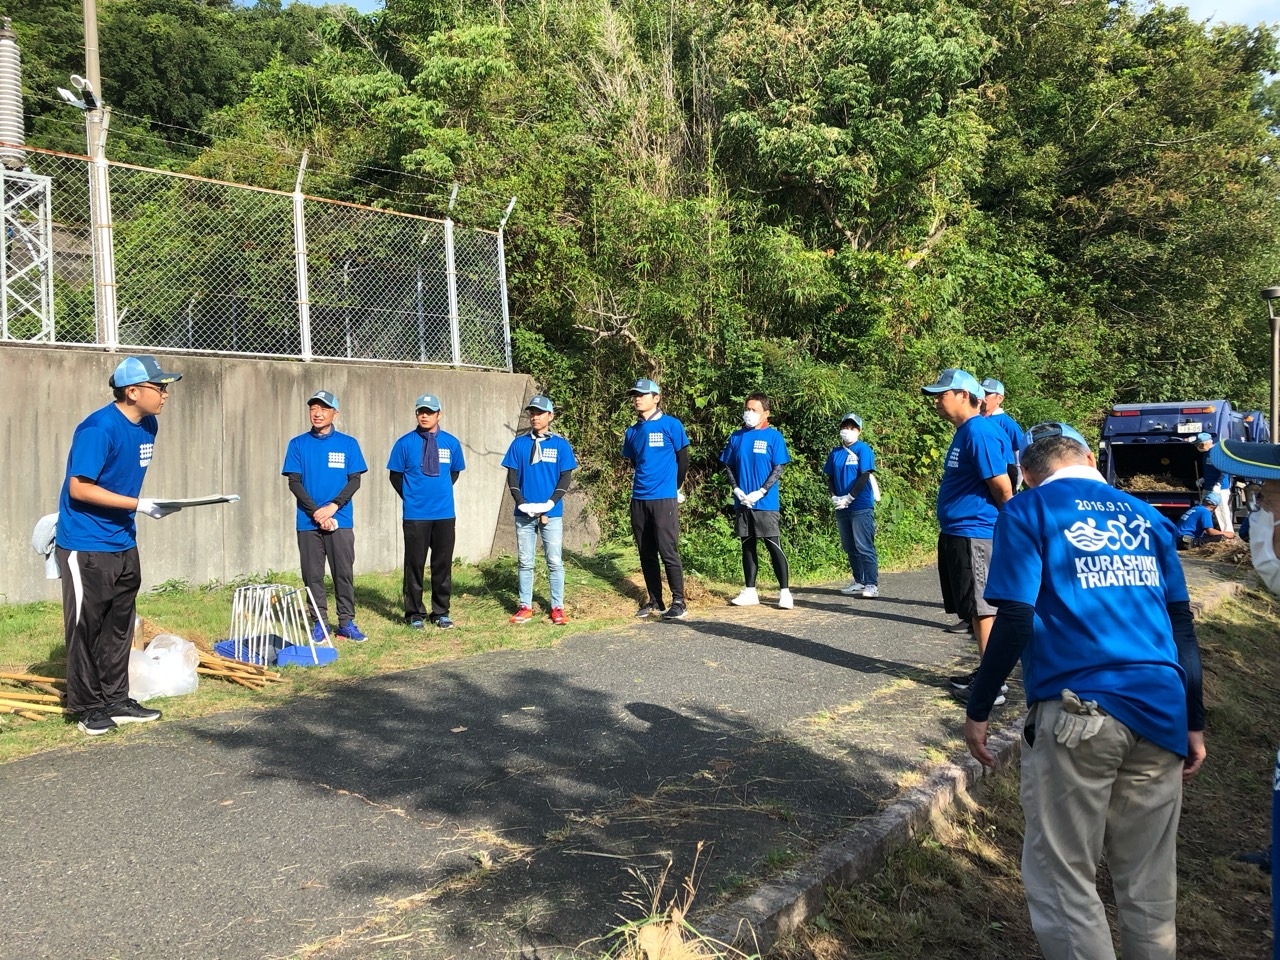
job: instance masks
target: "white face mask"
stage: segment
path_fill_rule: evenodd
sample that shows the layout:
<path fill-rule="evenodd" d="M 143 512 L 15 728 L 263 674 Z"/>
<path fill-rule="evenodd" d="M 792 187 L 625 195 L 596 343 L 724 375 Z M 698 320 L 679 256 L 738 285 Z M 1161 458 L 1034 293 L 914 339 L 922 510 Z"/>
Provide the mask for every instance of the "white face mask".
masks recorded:
<path fill-rule="evenodd" d="M 761 414 L 753 410 L 747 410 L 742 413 L 742 420 L 745 426 L 752 429 L 758 426 L 761 421 Z"/>
<path fill-rule="evenodd" d="M 844 444 L 849 445 L 856 443 L 860 436 L 860 431 L 855 429 L 840 429 L 840 436 Z"/>
<path fill-rule="evenodd" d="M 1274 594 L 1280 595 L 1280 560 L 1277 556 L 1273 537 L 1276 523 L 1274 515 L 1262 509 L 1250 514 L 1249 542 L 1252 564 L 1268 589 Z"/>

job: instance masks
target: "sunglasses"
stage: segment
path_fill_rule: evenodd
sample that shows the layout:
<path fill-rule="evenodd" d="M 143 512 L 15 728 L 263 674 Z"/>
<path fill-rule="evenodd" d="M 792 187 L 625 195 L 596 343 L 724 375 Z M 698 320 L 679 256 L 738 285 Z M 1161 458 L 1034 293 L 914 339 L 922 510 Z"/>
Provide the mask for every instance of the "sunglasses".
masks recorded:
<path fill-rule="evenodd" d="M 158 384 L 150 382 L 144 382 L 135 385 L 141 387 L 148 387 L 155 390 L 162 395 L 169 393 L 169 384 Z"/>

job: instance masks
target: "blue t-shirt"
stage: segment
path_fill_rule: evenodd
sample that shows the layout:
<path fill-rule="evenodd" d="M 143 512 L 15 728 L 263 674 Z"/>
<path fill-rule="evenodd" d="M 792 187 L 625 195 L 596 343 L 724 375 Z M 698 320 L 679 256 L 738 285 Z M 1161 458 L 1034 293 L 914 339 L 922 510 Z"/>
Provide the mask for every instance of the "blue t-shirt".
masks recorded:
<path fill-rule="evenodd" d="M 403 520 L 433 520 L 452 519 L 456 517 L 452 473 L 460 473 L 466 469 L 462 446 L 456 437 L 438 428 L 436 436 L 439 459 L 439 476 L 431 477 L 424 473 L 422 464 L 425 439 L 416 429 L 399 438 L 393 447 L 387 465 L 387 470 L 403 474 Z"/>
<path fill-rule="evenodd" d="M 1167 604 L 1188 599 L 1183 571 L 1176 553 L 1173 526 L 1154 508 L 1097 480 L 1072 477 L 1053 479 L 1015 497 L 1003 509 L 996 528 L 985 597 L 989 602 L 1014 601 L 1035 605 L 1035 635 L 1021 656 L 1027 703 L 1059 698 L 1064 687 L 1094 701 L 1139 735 L 1183 757 L 1188 749 L 1185 675 L 1180 667 Z"/>
<path fill-rule="evenodd" d="M 1002 410 L 985 419 L 997 426 L 1003 431 L 1010 445 L 1011 456 L 1008 462 L 1011 465 L 1016 463 L 1018 455 L 1023 446 L 1024 432 L 1015 419 L 1007 413 Z"/>
<path fill-rule="evenodd" d="M 1176 533 L 1180 536 L 1188 536 L 1198 539 L 1204 535 L 1214 524 L 1214 518 L 1212 513 L 1205 505 L 1195 505 L 1183 513 L 1176 524 Z"/>
<path fill-rule="evenodd" d="M 146 416 L 136 425 L 112 403 L 87 416 L 76 428 L 68 457 L 66 475 L 60 494 L 56 541 L 63 549 L 80 551 L 120 552 L 136 547 L 136 529 L 134 511 L 98 506 L 71 499 L 70 477 L 84 477 L 109 492 L 136 498 L 140 493 L 147 468 L 153 457 L 158 425 L 156 416 Z"/>
<path fill-rule="evenodd" d="M 1212 463 L 1209 458 L 1209 453 L 1205 453 L 1202 458 L 1201 469 L 1203 480 L 1203 490 L 1208 491 L 1219 485 L 1224 492 L 1230 487 L 1232 480 L 1230 475 L 1225 473 Z"/>
<path fill-rule="evenodd" d="M 507 451 L 502 462 L 502 467 L 516 470 L 521 493 L 526 501 L 538 503 L 550 500 L 562 473 L 574 470 L 578 465 L 571 445 L 564 437 L 554 434 L 541 442 L 541 460 L 537 463 L 531 463 L 534 441 L 532 435 L 527 432 L 514 438 Z M 563 517 L 563 500 L 557 502 L 545 516 L 552 517 Z M 525 516 L 518 508 L 514 511 L 517 516 Z"/>
<path fill-rule="evenodd" d="M 281 474 L 300 474 L 304 488 L 317 506 L 323 506 L 331 502 L 346 485 L 350 474 L 364 473 L 368 469 L 358 443 L 354 437 L 340 432 L 334 429 L 322 436 L 310 431 L 291 439 L 288 445 Z M 353 525 L 352 502 L 348 501 L 335 513 L 334 517 L 340 529 L 350 529 Z M 296 511 L 296 530 L 301 531 L 318 530 L 318 526 L 299 506 Z"/>
<path fill-rule="evenodd" d="M 682 423 L 674 417 L 660 413 L 653 418 L 632 424 L 625 432 L 621 455 L 635 466 L 632 499 L 643 500 L 674 499 L 677 495 L 677 469 L 676 453 L 690 444 Z"/>
<path fill-rule="evenodd" d="M 847 495 L 853 488 L 860 476 L 875 471 L 875 456 L 871 447 L 865 441 L 859 440 L 851 446 L 841 445 L 830 452 L 822 471 L 833 480 L 835 495 L 840 496 Z M 874 491 L 868 481 L 847 509 L 853 510 L 874 509 Z"/>
<path fill-rule="evenodd" d="M 974 416 L 958 427 L 945 459 L 943 474 L 938 493 L 936 510 L 941 532 L 950 535 L 981 539 L 991 538 L 999 511 L 986 482 L 990 478 L 1006 475 L 1009 462 L 1013 462 L 1010 445 L 1003 431 L 984 417 Z"/>
<path fill-rule="evenodd" d="M 741 428 L 731 433 L 719 461 L 730 468 L 740 489 L 747 493 L 761 489 L 775 466 L 791 462 L 784 437 L 776 428 L 770 426 L 761 428 Z M 755 511 L 780 511 L 779 483 L 775 483 L 755 505 Z M 736 502 L 734 507 L 738 510 L 753 509 Z"/>

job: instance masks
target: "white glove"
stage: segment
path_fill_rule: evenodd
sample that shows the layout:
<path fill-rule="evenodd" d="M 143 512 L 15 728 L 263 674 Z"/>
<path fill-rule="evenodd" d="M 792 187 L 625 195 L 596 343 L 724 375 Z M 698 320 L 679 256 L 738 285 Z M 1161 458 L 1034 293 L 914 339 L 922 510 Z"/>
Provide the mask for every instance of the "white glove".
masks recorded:
<path fill-rule="evenodd" d="M 686 495 L 681 491 L 677 491 L 677 504 L 684 504 L 687 499 Z"/>
<path fill-rule="evenodd" d="M 838 495 L 832 495 L 831 500 L 834 509 L 838 510 L 845 509 L 852 503 L 852 497 L 848 495 L 836 496 Z"/>
<path fill-rule="evenodd" d="M 539 508 L 542 504 L 527 502 L 517 505 L 518 510 L 528 516 L 535 516 L 540 512 Z"/>
<path fill-rule="evenodd" d="M 766 494 L 766 490 L 756 490 L 746 495 L 746 496 L 743 502 L 748 506 L 754 508 L 755 504 L 759 502 Z"/>
<path fill-rule="evenodd" d="M 1203 488 L 1204 482 L 1203 478 L 1198 477 L 1195 482 L 1196 488 Z"/>
<path fill-rule="evenodd" d="M 1098 709 L 1097 702 L 1092 700 L 1083 701 L 1073 692 L 1065 688 L 1062 692 L 1062 710 L 1055 724 L 1054 732 L 1056 741 L 1071 749 L 1076 747 L 1081 741 L 1090 739 L 1099 732 L 1103 724 L 1104 716 Z"/>
<path fill-rule="evenodd" d="M 139 498 L 136 511 L 158 520 L 179 511 L 182 507 L 174 506 L 160 506 L 157 501 L 151 498 Z"/>
<path fill-rule="evenodd" d="M 746 503 L 747 495 L 740 487 L 734 487 L 732 492 L 736 499 L 741 503 Z"/>

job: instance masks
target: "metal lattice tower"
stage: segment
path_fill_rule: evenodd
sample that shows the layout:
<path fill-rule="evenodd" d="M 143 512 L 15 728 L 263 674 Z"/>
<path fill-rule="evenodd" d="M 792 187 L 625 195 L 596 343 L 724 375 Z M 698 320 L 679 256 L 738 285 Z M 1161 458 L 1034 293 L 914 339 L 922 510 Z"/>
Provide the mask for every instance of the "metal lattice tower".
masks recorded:
<path fill-rule="evenodd" d="M 53 342 L 55 338 L 53 288 L 53 251 L 51 205 L 51 178 L 26 172 L 6 169 L 0 164 L 0 196 L 2 204 L 2 228 L 0 237 L 0 339 Z"/>

